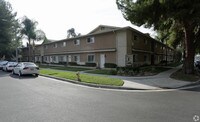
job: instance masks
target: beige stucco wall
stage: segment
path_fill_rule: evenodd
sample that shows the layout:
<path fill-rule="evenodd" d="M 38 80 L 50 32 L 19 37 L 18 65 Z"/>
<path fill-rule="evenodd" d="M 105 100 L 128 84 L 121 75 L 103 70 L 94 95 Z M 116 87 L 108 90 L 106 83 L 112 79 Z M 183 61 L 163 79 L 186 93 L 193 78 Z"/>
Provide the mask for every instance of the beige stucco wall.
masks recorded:
<path fill-rule="evenodd" d="M 125 57 L 127 53 L 127 36 L 126 31 L 119 31 L 117 32 L 116 33 L 116 40 L 117 54 L 116 59 L 117 57 L 117 65 L 120 66 L 125 66 L 126 65 L 125 62 Z"/>
<path fill-rule="evenodd" d="M 108 32 L 110 33 L 105 33 L 91 36 L 76 38 L 80 40 L 80 44 L 79 45 L 75 45 L 73 41 L 77 39 L 70 39 L 59 42 L 54 42 L 57 43 L 57 48 L 55 48 L 53 47 L 54 43 L 48 44 L 47 43 L 48 49 L 44 49 L 44 53 L 47 54 L 55 53 L 70 52 L 84 51 L 97 50 L 107 49 L 116 48 L 115 46 L 116 44 L 115 40 L 115 36 L 114 32 Z M 94 37 L 95 40 L 94 43 L 88 43 L 87 40 L 88 37 Z M 66 42 L 66 46 L 64 48 L 62 45 L 64 41 Z"/>

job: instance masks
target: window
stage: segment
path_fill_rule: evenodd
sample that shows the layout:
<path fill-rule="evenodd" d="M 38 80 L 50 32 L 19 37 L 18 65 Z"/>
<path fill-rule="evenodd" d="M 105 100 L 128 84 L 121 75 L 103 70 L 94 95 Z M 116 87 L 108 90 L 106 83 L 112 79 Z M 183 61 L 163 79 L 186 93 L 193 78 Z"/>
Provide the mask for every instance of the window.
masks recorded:
<path fill-rule="evenodd" d="M 137 60 L 137 55 L 135 55 L 137 54 L 133 55 L 133 62 L 136 62 Z"/>
<path fill-rule="evenodd" d="M 65 47 L 66 47 L 66 42 L 63 42 L 62 46 Z"/>
<path fill-rule="evenodd" d="M 35 58 L 37 59 L 35 60 L 40 61 L 40 57 L 39 56 Z"/>
<path fill-rule="evenodd" d="M 53 60 L 55 63 L 56 59 L 56 56 L 53 56 Z"/>
<path fill-rule="evenodd" d="M 93 54 L 89 54 L 91 55 L 88 55 L 88 62 L 95 62 L 95 56 Z"/>
<path fill-rule="evenodd" d="M 137 40 L 138 37 L 135 35 L 134 36 L 134 40 Z"/>
<path fill-rule="evenodd" d="M 158 45 L 157 44 L 156 42 L 155 45 L 156 49 Z"/>
<path fill-rule="evenodd" d="M 88 38 L 87 39 L 87 43 L 94 43 L 94 37 L 90 37 Z"/>
<path fill-rule="evenodd" d="M 59 56 L 59 61 L 62 62 L 64 61 L 64 57 L 63 56 Z"/>
<path fill-rule="evenodd" d="M 45 49 L 48 49 L 48 47 L 49 46 L 45 45 Z"/>
<path fill-rule="evenodd" d="M 80 40 L 78 39 L 76 40 L 74 40 L 74 44 L 76 45 L 80 45 Z"/>
<path fill-rule="evenodd" d="M 147 46 L 148 43 L 146 39 L 144 39 L 144 44 L 146 44 Z"/>
<path fill-rule="evenodd" d="M 146 55 L 144 55 L 144 62 L 147 62 L 148 60 L 148 56 Z"/>
<path fill-rule="evenodd" d="M 45 55 L 45 61 L 48 61 L 47 57 Z"/>
<path fill-rule="evenodd" d="M 52 46 L 55 48 L 57 48 L 57 43 L 56 43 Z"/>
<path fill-rule="evenodd" d="M 74 58 L 75 63 L 76 62 L 80 62 L 80 56 L 79 55 L 75 55 Z"/>
<path fill-rule="evenodd" d="M 101 30 L 105 30 L 105 27 L 101 27 Z"/>

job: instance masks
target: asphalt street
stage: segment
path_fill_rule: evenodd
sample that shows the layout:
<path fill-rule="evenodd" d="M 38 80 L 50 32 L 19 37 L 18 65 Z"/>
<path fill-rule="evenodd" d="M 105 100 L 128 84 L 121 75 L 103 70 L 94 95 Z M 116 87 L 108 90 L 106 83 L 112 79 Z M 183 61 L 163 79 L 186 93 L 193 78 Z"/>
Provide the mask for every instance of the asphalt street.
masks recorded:
<path fill-rule="evenodd" d="M 66 82 L 43 77 L 24 76 L 20 78 L 16 75 L 0 71 L 0 122 L 7 122 L 52 122 L 200 122 L 198 118 L 200 115 L 200 86 L 195 88 L 184 90 L 177 90 L 147 91 L 113 90 L 97 88 L 93 88 L 70 83 Z"/>

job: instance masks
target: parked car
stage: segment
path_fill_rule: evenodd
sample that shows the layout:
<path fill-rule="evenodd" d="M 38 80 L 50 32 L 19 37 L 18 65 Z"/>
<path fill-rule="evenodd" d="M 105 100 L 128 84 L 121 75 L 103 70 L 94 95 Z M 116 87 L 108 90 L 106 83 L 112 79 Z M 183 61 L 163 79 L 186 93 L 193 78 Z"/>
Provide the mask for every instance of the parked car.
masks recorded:
<path fill-rule="evenodd" d="M 20 62 L 22 63 L 18 63 L 14 68 L 12 72 L 12 74 L 18 74 L 20 76 L 29 74 L 33 74 L 37 77 L 39 74 L 39 68 L 35 63 L 29 62 Z"/>
<path fill-rule="evenodd" d="M 14 67 L 19 63 L 15 62 L 8 62 L 7 64 L 3 66 L 3 71 L 12 71 Z"/>
<path fill-rule="evenodd" d="M 199 70 L 200 68 L 200 61 L 198 60 L 196 62 L 195 60 L 195 65 Z"/>
<path fill-rule="evenodd" d="M 7 61 L 1 61 L 0 64 L 0 70 L 4 69 L 3 68 L 3 66 L 4 66 L 9 62 Z"/>

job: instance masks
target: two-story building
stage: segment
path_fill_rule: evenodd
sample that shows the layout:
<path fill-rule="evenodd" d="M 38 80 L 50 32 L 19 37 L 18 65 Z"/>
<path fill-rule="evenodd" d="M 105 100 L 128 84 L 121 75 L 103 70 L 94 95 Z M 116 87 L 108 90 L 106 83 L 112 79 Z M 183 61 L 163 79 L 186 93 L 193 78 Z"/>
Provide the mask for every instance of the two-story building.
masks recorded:
<path fill-rule="evenodd" d="M 104 63 L 113 63 L 118 66 L 137 65 L 152 64 L 157 64 L 163 60 L 173 61 L 174 50 L 162 43 L 152 38 L 147 34 L 142 33 L 130 27 L 122 27 L 122 28 L 110 26 L 101 25 L 96 28 L 86 35 L 79 36 L 74 38 L 70 38 L 52 42 L 44 43 L 35 47 L 35 61 L 50 63 L 57 63 L 61 62 L 64 63 L 73 62 L 77 62 L 77 64 L 83 65 L 87 62 L 92 63 L 96 63 L 99 67 L 104 68 Z M 27 60 L 28 58 L 27 48 L 24 48 L 23 60 Z"/>

